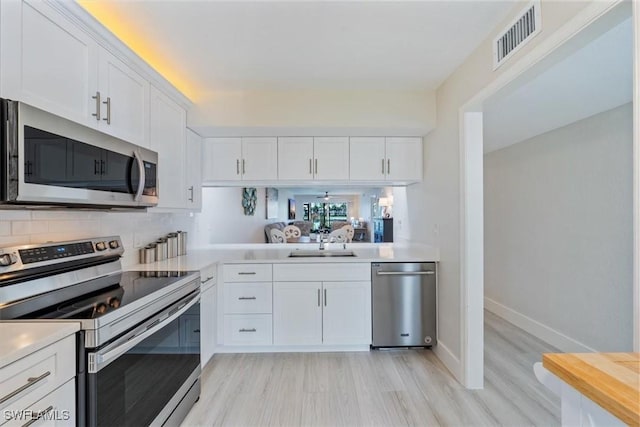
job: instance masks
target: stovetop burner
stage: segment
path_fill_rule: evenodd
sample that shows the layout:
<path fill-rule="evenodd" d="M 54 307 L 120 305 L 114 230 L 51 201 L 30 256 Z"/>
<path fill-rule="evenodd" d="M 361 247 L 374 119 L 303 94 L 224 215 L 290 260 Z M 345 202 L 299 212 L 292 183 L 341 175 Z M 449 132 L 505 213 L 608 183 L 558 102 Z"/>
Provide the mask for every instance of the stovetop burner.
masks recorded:
<path fill-rule="evenodd" d="M 97 319 L 113 311 L 133 303 L 153 293 L 178 281 L 193 272 L 175 271 L 128 271 L 86 282 L 73 286 L 73 296 L 69 299 L 69 288 L 64 289 L 66 295 L 59 297 L 64 299 L 57 304 L 45 307 L 21 316 L 21 318 L 38 319 Z M 82 293 L 97 287 L 99 289 L 86 293 Z M 55 298 L 55 294 L 46 295 L 50 298 Z"/>

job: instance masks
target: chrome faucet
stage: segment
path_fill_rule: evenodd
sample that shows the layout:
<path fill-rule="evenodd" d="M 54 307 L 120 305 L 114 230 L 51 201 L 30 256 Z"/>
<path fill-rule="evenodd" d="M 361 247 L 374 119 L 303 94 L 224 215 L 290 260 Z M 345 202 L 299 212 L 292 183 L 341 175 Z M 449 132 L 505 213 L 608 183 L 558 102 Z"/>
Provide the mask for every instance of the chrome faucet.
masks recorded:
<path fill-rule="evenodd" d="M 321 235 L 319 245 L 319 250 L 324 250 L 325 248 L 325 241 L 323 237 Z"/>

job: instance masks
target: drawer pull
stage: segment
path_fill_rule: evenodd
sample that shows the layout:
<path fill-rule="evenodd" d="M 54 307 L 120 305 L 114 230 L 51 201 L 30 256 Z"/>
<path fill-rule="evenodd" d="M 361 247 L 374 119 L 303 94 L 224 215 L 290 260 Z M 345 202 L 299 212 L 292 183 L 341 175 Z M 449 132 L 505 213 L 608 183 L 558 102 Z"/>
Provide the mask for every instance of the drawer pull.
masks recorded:
<path fill-rule="evenodd" d="M 238 300 L 256 300 L 256 297 L 254 296 L 250 297 L 239 297 Z"/>
<path fill-rule="evenodd" d="M 214 279 L 214 276 L 210 276 L 212 277 L 208 277 L 206 280 L 202 281 L 201 280 L 201 284 L 204 284 Z"/>
<path fill-rule="evenodd" d="M 238 275 L 256 275 L 256 272 L 238 272 Z"/>
<path fill-rule="evenodd" d="M 40 412 L 28 422 L 22 425 L 22 427 L 27 427 L 32 425 L 38 421 L 46 414 L 52 411 L 53 410 L 53 406 L 52 405 Z"/>
<path fill-rule="evenodd" d="M 2 404 L 16 396 L 31 387 L 44 379 L 52 373 L 48 371 L 43 374 L 37 377 L 30 377 L 27 379 L 27 383 L 10 393 L 1 398 L 0 399 L 0 404 Z"/>
<path fill-rule="evenodd" d="M 258 331 L 254 328 L 250 329 L 241 328 L 243 329 L 239 329 L 239 332 L 243 333 L 248 332 L 254 332 Z"/>

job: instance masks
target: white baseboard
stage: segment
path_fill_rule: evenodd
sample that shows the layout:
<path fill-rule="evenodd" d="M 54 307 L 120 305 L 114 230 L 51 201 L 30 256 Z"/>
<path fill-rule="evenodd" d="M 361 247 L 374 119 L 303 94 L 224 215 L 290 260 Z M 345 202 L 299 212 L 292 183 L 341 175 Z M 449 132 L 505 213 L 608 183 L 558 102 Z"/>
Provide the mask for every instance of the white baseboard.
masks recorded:
<path fill-rule="evenodd" d="M 437 345 L 432 347 L 433 351 L 440 360 L 460 384 L 464 384 L 464 378 L 462 370 L 462 366 L 459 358 L 454 355 L 442 341 L 438 340 Z"/>
<path fill-rule="evenodd" d="M 518 312 L 487 297 L 484 297 L 484 305 L 487 310 L 508 321 L 532 335 L 564 352 L 595 352 L 597 351 L 578 341 L 571 338 L 529 317 Z"/>

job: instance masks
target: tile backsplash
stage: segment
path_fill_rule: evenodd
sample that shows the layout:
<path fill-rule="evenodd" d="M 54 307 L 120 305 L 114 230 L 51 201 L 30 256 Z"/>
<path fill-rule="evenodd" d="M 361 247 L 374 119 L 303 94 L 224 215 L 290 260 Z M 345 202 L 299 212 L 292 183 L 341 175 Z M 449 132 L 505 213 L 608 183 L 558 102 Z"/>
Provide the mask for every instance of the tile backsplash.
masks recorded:
<path fill-rule="evenodd" d="M 107 212 L 72 210 L 47 211 L 27 210 L 0 210 L 0 247 L 22 244 L 41 243 L 52 241 L 60 241 L 103 236 L 117 235 L 121 237 L 125 250 L 122 261 L 124 267 L 138 263 L 138 253 L 137 249 L 172 231 L 182 230 L 189 232 L 189 248 L 195 233 L 195 223 L 193 215 L 189 213 L 122 212 Z"/>

